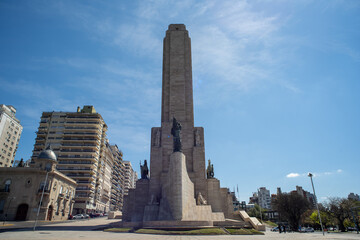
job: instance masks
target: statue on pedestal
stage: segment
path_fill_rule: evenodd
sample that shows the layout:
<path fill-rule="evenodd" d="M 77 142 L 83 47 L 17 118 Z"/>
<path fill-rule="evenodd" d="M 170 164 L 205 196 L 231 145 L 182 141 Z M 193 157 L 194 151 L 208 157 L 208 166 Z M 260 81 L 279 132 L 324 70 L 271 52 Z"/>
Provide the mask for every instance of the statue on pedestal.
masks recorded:
<path fill-rule="evenodd" d="M 22 157 L 20 161 L 17 166 L 18 167 L 25 167 L 25 164 Z"/>
<path fill-rule="evenodd" d="M 209 158 L 208 163 L 208 165 L 206 173 L 207 173 L 207 179 L 215 178 L 214 177 L 214 168 L 212 163 L 211 165 L 211 161 Z"/>
<path fill-rule="evenodd" d="M 173 152 L 182 152 L 182 147 L 180 134 L 182 127 L 180 123 L 174 117 L 173 120 L 173 125 L 171 131 L 172 136 L 173 134 L 173 148 L 174 148 Z"/>
<path fill-rule="evenodd" d="M 196 203 L 198 205 L 207 205 L 207 201 L 205 199 L 202 195 L 200 191 L 197 196 Z"/>
<path fill-rule="evenodd" d="M 149 171 L 147 164 L 147 160 L 144 160 L 144 165 L 141 165 L 141 160 L 140 163 L 141 179 L 148 179 L 148 175 Z"/>

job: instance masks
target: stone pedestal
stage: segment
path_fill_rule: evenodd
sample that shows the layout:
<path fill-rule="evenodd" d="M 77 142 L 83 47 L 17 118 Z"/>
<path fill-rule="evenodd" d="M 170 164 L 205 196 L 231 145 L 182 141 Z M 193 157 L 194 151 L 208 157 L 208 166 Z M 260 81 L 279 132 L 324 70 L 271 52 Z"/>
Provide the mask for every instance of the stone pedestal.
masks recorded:
<path fill-rule="evenodd" d="M 187 171 L 186 164 L 186 159 L 184 154 L 180 152 L 173 152 L 170 157 L 170 165 L 166 183 L 163 187 L 163 198 L 167 201 L 173 220 L 188 221 L 220 221 L 225 220 L 223 213 L 213 213 L 212 210 L 211 205 L 196 205 L 195 192 L 193 183 L 190 179 Z M 159 207 L 164 208 L 163 205 Z"/>
<path fill-rule="evenodd" d="M 194 185 L 191 181 L 187 173 L 185 155 L 180 152 L 174 152 L 170 157 L 170 165 L 168 173 L 168 180 L 163 188 L 163 195 L 167 200 L 169 204 L 173 219 L 176 220 L 187 220 L 191 214 L 189 213 L 195 205 L 194 190 Z"/>

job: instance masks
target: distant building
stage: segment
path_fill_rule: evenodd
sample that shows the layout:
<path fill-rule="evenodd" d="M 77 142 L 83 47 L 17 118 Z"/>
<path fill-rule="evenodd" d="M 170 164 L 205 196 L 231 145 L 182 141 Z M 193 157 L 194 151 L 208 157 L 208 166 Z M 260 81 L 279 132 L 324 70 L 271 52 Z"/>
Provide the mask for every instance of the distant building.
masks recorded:
<path fill-rule="evenodd" d="M 111 182 L 112 186 L 111 190 L 110 211 L 119 210 L 121 211 L 123 206 L 124 190 L 124 179 L 125 181 L 124 172 L 123 154 L 122 152 L 118 147 L 117 145 L 111 145 L 110 147 L 113 155 L 114 157 L 113 172 Z"/>
<path fill-rule="evenodd" d="M 266 209 L 271 209 L 271 202 L 270 191 L 268 190 L 264 187 L 260 187 L 260 189 L 258 189 L 258 198 L 259 206 Z"/>
<path fill-rule="evenodd" d="M 256 192 L 254 192 L 252 197 L 249 198 L 249 204 L 259 204 L 258 195 L 258 193 Z"/>
<path fill-rule="evenodd" d="M 304 197 L 310 202 L 312 208 L 315 208 L 316 206 L 316 201 L 315 196 L 311 193 L 307 191 L 303 190 L 304 189 L 300 186 L 296 186 L 296 190 L 291 192 L 295 192 Z"/>
<path fill-rule="evenodd" d="M 357 194 L 351 193 L 348 195 L 348 199 L 355 200 L 356 201 L 360 201 L 360 196 Z"/>
<path fill-rule="evenodd" d="M 39 206 L 42 194 L 44 194 L 40 209 L 38 220 L 67 220 L 69 215 L 72 211 L 76 186 L 76 181 L 68 177 L 56 170 L 57 160 L 55 153 L 52 150 L 48 149 L 41 152 L 38 157 L 34 158 L 34 161 L 31 167 L 18 167 L 10 168 L 0 167 L 0 219 L 5 220 L 18 221 L 35 220 Z"/>
<path fill-rule="evenodd" d="M 14 162 L 14 158 L 17 150 L 21 134 L 23 128 L 20 123 L 20 122 L 15 116 L 16 110 L 13 106 L 1 104 L 0 107 L 0 167 L 12 167 Z"/>
<path fill-rule="evenodd" d="M 124 195 L 127 195 L 129 189 L 133 189 L 136 187 L 137 175 L 137 174 L 133 169 L 130 161 L 123 161 L 124 166 L 123 170 L 124 174 Z"/>
<path fill-rule="evenodd" d="M 76 181 L 77 185 L 74 208 L 73 214 L 86 213 L 105 212 L 109 210 L 112 163 L 111 155 L 108 148 L 106 134 L 107 126 L 101 115 L 95 111 L 94 106 L 84 106 L 83 109 L 77 108 L 77 112 L 43 112 L 41 118 L 37 134 L 32 157 L 32 164 L 42 150 L 50 144 L 58 158 L 57 170 Z"/>

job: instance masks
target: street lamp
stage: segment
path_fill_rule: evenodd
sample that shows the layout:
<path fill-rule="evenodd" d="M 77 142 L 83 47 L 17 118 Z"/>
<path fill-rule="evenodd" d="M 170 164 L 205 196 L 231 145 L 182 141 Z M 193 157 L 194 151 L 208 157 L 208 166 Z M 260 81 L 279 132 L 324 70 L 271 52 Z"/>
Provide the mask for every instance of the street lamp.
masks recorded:
<path fill-rule="evenodd" d="M 260 199 L 260 191 L 258 188 L 258 200 L 260 213 L 261 223 L 263 222 L 262 218 L 262 214 L 261 207 L 259 199 Z"/>
<path fill-rule="evenodd" d="M 315 201 L 318 213 L 319 218 L 322 231 L 324 237 L 324 231 L 321 218 L 320 212 L 318 206 L 317 200 L 315 192 L 315 190 L 312 178 L 313 174 L 312 173 L 308 173 L 309 178 L 310 177 L 313 190 L 314 194 Z"/>
<path fill-rule="evenodd" d="M 9 202 L 8 205 L 5 215 L 3 225 L 4 226 L 7 219 L 8 214 L 10 206 L 12 200 L 16 199 L 16 197 L 11 197 Z"/>
<path fill-rule="evenodd" d="M 51 168 L 50 167 L 46 167 L 46 171 L 47 171 L 44 185 L 42 191 L 42 193 L 40 201 L 38 208 L 38 209 L 35 222 L 34 224 L 33 231 L 35 231 L 37 223 L 40 210 L 40 208 L 42 204 L 44 193 L 46 186 L 47 181 L 49 172 L 51 171 Z"/>

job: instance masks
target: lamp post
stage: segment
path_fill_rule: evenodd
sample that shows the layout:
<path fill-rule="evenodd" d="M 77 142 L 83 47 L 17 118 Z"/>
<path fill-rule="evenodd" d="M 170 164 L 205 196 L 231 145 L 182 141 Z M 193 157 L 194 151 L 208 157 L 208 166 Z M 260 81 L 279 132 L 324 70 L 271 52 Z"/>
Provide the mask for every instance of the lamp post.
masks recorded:
<path fill-rule="evenodd" d="M 42 190 L 42 193 L 40 201 L 38 208 L 38 209 L 34 225 L 33 230 L 34 232 L 36 229 L 36 227 L 37 223 L 40 210 L 40 208 L 42 204 L 44 193 L 46 186 L 48 175 L 50 171 L 50 169 L 48 168 L 46 168 L 47 173 L 46 174 L 45 182 Z"/>
<path fill-rule="evenodd" d="M 260 199 L 260 191 L 258 188 L 258 197 L 259 209 L 260 213 L 261 223 L 263 222 L 262 218 L 262 214 L 261 207 L 259 199 Z"/>
<path fill-rule="evenodd" d="M 16 199 L 16 197 L 11 197 L 9 202 L 8 205 L 5 216 L 4 220 L 3 225 L 4 226 L 7 219 L 8 214 L 11 202 L 13 199 Z"/>
<path fill-rule="evenodd" d="M 313 190 L 314 194 L 315 202 L 317 209 L 319 218 L 322 231 L 324 237 L 324 231 L 321 218 L 320 212 L 318 207 L 317 198 L 315 192 L 315 190 L 312 178 L 313 174 L 312 173 L 308 173 L 309 178 L 310 177 Z"/>

